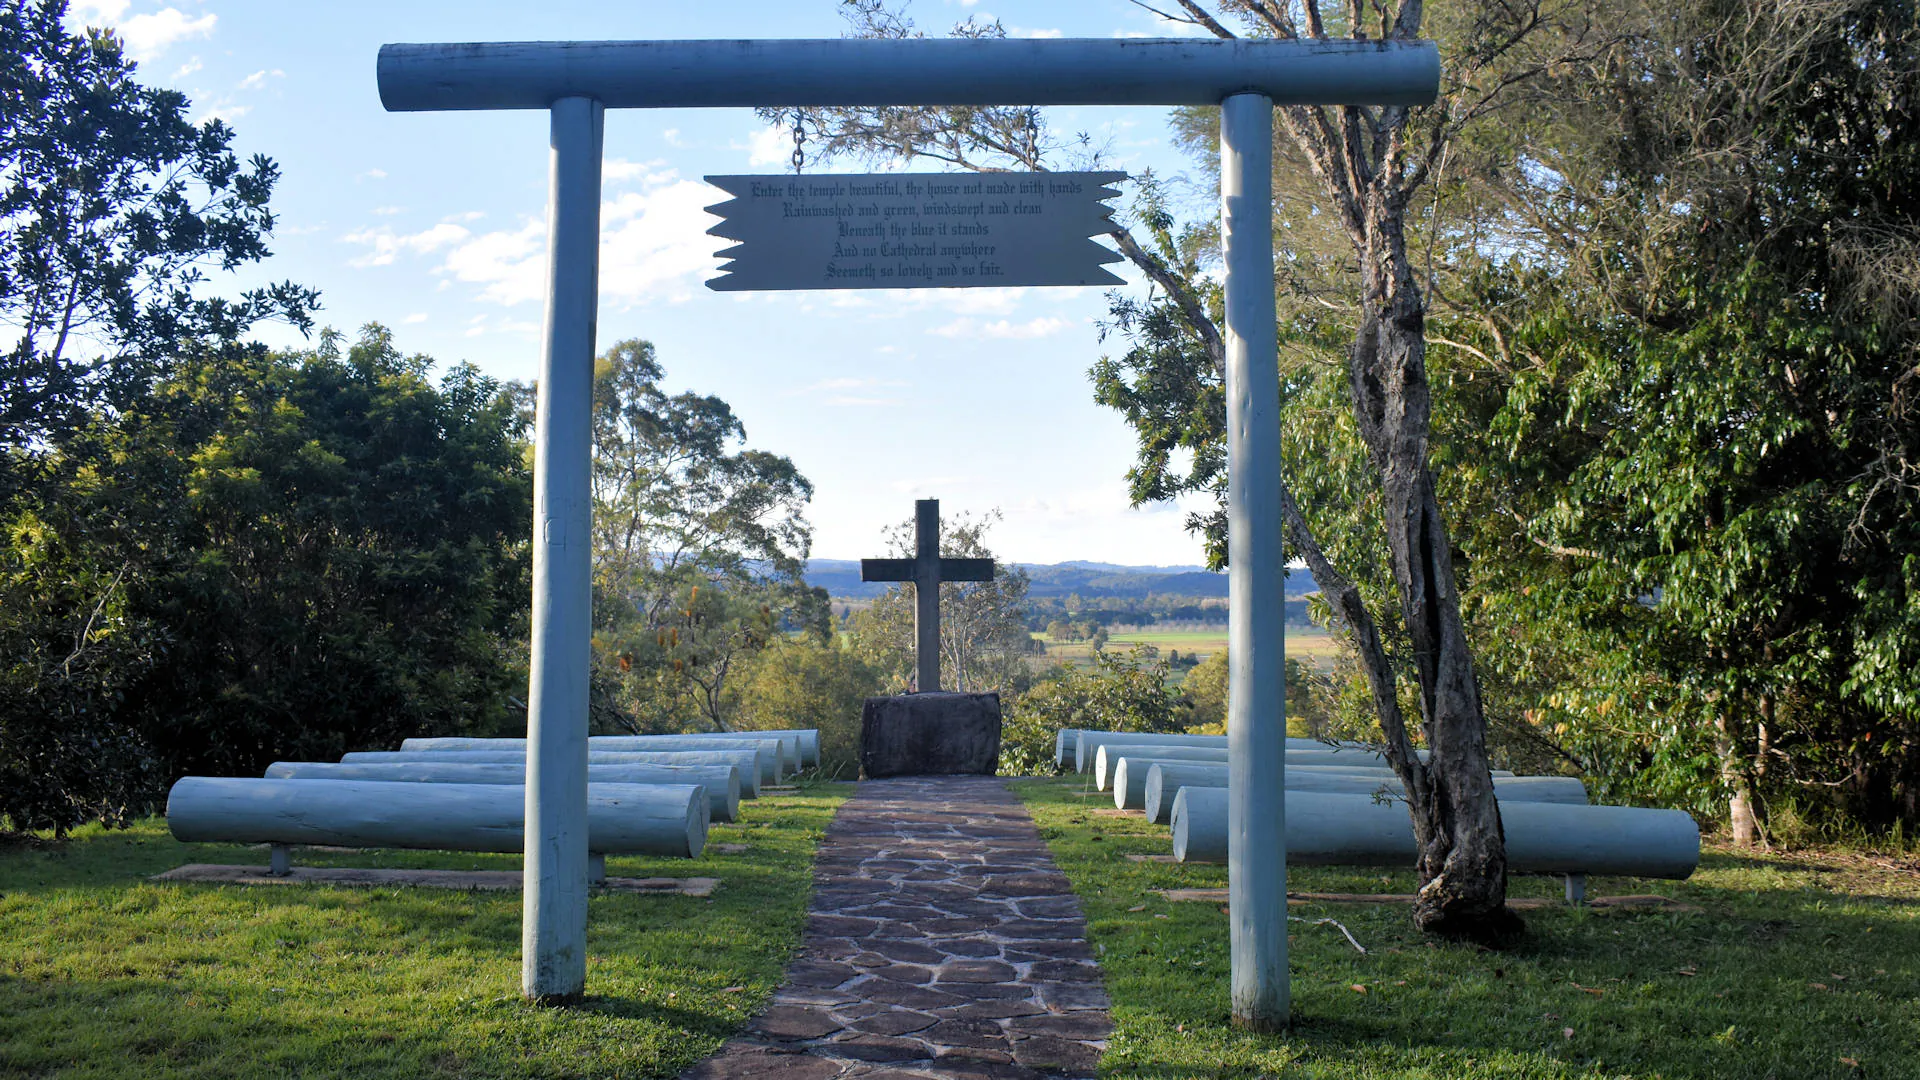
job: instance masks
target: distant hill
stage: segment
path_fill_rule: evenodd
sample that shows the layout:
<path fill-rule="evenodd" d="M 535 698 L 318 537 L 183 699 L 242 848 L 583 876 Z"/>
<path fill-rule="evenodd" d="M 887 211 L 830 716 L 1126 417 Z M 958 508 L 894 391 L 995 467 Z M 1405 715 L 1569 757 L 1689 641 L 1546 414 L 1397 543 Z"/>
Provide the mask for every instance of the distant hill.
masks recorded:
<path fill-rule="evenodd" d="M 1145 597 L 1152 594 L 1199 598 L 1225 598 L 1228 593 L 1227 575 L 1195 566 L 1131 566 L 1085 561 L 1072 561 L 1049 565 L 1016 564 L 1030 575 L 1032 597 L 1064 597 L 1076 594 L 1088 599 L 1106 597 Z M 807 564 L 806 579 L 809 584 L 826 588 L 834 598 L 867 599 L 883 594 L 887 584 L 861 582 L 858 560 L 813 559 Z M 1313 594 L 1317 590 L 1304 568 L 1290 568 L 1285 592 L 1291 597 Z"/>

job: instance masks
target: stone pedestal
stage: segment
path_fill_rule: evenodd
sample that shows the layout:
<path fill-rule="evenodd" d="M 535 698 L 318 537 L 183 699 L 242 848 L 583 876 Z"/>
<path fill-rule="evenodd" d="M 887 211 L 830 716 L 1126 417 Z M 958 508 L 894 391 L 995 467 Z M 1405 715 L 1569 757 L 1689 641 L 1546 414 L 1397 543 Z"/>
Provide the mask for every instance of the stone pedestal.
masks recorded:
<path fill-rule="evenodd" d="M 861 763 L 865 778 L 913 775 L 995 774 L 1001 733 L 1001 711 L 998 693 L 928 693 L 866 698 L 863 708 Z"/>

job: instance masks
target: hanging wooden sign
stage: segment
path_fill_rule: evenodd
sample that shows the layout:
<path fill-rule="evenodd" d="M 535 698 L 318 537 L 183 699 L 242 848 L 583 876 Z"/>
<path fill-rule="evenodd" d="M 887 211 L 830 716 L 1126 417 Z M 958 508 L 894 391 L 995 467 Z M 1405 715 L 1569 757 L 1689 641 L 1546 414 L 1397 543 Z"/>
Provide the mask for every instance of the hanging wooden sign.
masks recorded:
<path fill-rule="evenodd" d="M 718 253 L 729 260 L 707 287 L 720 291 L 767 290 L 1115 285 L 1123 280 L 1103 267 L 1123 257 L 1091 239 L 1111 229 L 1111 209 L 1103 202 L 1120 194 L 1112 185 L 1127 177 L 1123 172 L 930 174 L 922 173 L 709 176 L 705 179 L 734 197 L 706 209 L 724 220 L 707 232 L 738 243 Z"/>

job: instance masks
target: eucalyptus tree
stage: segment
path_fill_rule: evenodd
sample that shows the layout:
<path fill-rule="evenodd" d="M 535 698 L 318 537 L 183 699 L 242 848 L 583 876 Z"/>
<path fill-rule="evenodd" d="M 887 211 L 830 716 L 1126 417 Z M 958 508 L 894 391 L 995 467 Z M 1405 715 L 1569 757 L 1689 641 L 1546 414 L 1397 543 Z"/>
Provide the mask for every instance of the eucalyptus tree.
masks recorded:
<path fill-rule="evenodd" d="M 1315 328 L 1322 342 L 1343 335 L 1348 424 L 1363 447 L 1373 545 L 1386 553 L 1371 606 L 1339 552 L 1319 531 L 1343 515 L 1281 496 L 1288 537 L 1349 633 L 1370 685 L 1388 757 L 1404 783 L 1420 852 L 1415 924 L 1431 931 L 1486 939 L 1510 936 L 1520 925 L 1505 905 L 1506 867 L 1498 810 L 1493 798 L 1478 682 L 1460 611 L 1451 544 L 1429 460 L 1431 409 L 1425 334 L 1430 298 L 1411 227 L 1458 137 L 1512 100 L 1534 75 L 1583 52 L 1587 32 L 1576 6 L 1540 0 L 1438 8 L 1431 20 L 1424 0 L 1335 8 L 1320 1 L 1230 0 L 1213 6 L 1181 0 L 1162 16 L 1226 39 L 1242 34 L 1307 39 L 1412 39 L 1431 32 L 1441 40 L 1446 86 L 1430 108 L 1280 106 L 1277 191 L 1282 218 L 1282 292 L 1328 309 Z M 1224 502 L 1224 346 L 1217 293 L 1203 276 L 1209 226 L 1180 228 L 1156 185 L 1149 183 L 1137 227 L 1116 223 L 1110 239 L 1156 290 L 1146 302 L 1116 300 L 1116 327 L 1137 340 L 1127 358 L 1095 369 L 1098 397 L 1125 414 L 1139 436 L 1139 459 L 1129 475 L 1137 502 L 1206 490 Z M 796 168 L 811 155 L 934 160 L 967 169 L 1044 169 L 1058 157 L 1096 158 L 1091 138 L 1055 139 L 1035 108 L 945 108 L 770 110 L 794 134 Z M 918 34 L 908 19 L 879 0 L 844 0 L 856 35 L 897 37 Z M 1430 760 L 1421 762 L 1400 701 L 1402 680 L 1411 681 Z M 1211 562 L 1224 564 L 1224 510 L 1190 522 L 1209 537 Z M 1001 36 L 1000 24 L 968 19 L 955 34 Z"/>
<path fill-rule="evenodd" d="M 778 633 L 823 622 L 828 617 L 825 597 L 801 579 L 812 533 L 803 513 L 813 486 L 785 456 L 744 446 L 745 427 L 723 399 L 691 393 L 669 394 L 657 385 L 664 372 L 649 342 L 625 339 L 608 348 L 596 362 L 593 410 L 593 515 L 597 722 L 632 730 L 669 728 L 690 722 L 728 727 L 728 681 L 742 655 L 762 648 Z"/>

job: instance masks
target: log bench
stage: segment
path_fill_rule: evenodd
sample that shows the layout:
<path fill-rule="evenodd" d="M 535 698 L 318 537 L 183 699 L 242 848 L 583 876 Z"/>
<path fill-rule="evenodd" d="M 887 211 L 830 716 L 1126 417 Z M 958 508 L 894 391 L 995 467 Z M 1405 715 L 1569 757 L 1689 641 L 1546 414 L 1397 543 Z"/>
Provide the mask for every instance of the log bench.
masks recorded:
<path fill-rule="evenodd" d="M 523 851 L 525 798 L 523 787 L 473 784 L 430 784 L 366 780 L 185 777 L 175 783 L 168 796 L 167 821 L 172 834 L 182 842 L 267 843 L 271 848 L 269 873 L 287 874 L 292 844 L 495 852 Z M 704 849 L 709 821 L 709 797 L 701 785 L 589 784 L 587 823 L 591 878 L 603 881 L 606 854 L 634 854 L 694 858 Z"/>

